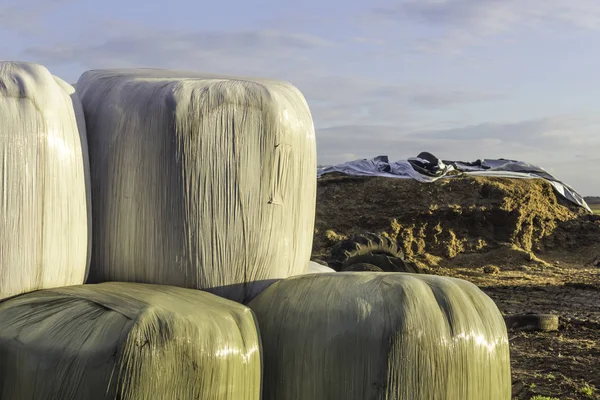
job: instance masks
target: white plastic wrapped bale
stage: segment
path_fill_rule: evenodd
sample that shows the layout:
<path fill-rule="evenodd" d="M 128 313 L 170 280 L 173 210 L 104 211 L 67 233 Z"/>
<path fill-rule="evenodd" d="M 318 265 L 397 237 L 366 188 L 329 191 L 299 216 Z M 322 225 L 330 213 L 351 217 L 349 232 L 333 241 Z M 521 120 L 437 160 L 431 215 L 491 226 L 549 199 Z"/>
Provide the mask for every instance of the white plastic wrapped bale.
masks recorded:
<path fill-rule="evenodd" d="M 453 278 L 417 274 L 360 272 L 310 275 L 289 278 L 273 284 L 250 303 L 258 319 L 263 345 L 264 369 L 263 400 L 314 400 L 338 399 L 353 400 L 378 399 L 411 400 L 416 399 L 511 400 L 511 381 L 507 333 L 503 318 L 492 300 L 471 283 Z"/>
<path fill-rule="evenodd" d="M 310 261 L 308 265 L 308 269 L 304 272 L 298 275 L 312 274 L 321 273 L 332 273 L 336 272 L 335 270 L 325 265 L 312 261 Z"/>
<path fill-rule="evenodd" d="M 251 291 L 252 295 L 245 300 L 243 304 L 248 304 L 258 295 L 271 285 L 281 280 L 282 279 L 270 279 L 268 280 L 257 281 L 250 284 L 252 285 Z M 316 262 L 310 261 L 307 268 L 303 271 L 293 276 L 313 274 L 331 273 L 335 273 L 336 271 L 328 267 L 323 265 Z"/>
<path fill-rule="evenodd" d="M 44 400 L 109 399 L 134 400 L 167 399 L 260 400 L 261 360 L 259 337 L 253 312 L 245 306 L 202 291 L 166 286 L 125 283 L 105 283 L 97 285 L 85 285 L 39 291 L 12 298 L 0 304 L 0 399 Z"/>
<path fill-rule="evenodd" d="M 80 100 L 72 87 L 57 77 L 53 77 L 45 67 L 36 64 L 17 62 L 0 62 L 0 299 L 35 290 L 84 283 L 89 263 L 91 236 L 91 222 L 88 153 L 84 118 Z"/>
<path fill-rule="evenodd" d="M 85 72 L 77 83 L 86 116 L 92 178 L 94 242 L 90 283 L 113 280 L 162 284 L 210 290 L 214 293 L 238 301 L 252 297 L 254 289 L 250 282 L 284 278 L 305 271 L 311 253 L 316 197 L 316 147 L 312 117 L 303 95 L 290 84 L 277 81 L 223 77 L 171 71 L 143 70 L 98 70 Z"/>

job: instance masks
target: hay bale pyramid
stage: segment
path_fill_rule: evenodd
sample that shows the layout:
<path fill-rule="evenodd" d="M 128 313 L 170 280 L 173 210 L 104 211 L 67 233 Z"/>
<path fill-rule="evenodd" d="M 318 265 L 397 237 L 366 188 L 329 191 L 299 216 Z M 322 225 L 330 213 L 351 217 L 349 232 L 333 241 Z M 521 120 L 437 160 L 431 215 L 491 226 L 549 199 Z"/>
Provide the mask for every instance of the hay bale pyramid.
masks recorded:
<path fill-rule="evenodd" d="M 308 104 L 298 89 L 286 82 L 152 69 L 96 70 L 83 73 L 75 89 L 36 64 L 0 61 L 0 206 L 0 399 L 157 399 L 278 400 L 339 399 L 511 399 L 510 372 L 506 327 L 495 304 L 475 286 L 457 279 L 399 273 L 337 273 L 310 261 L 316 201 L 316 149 L 314 127 Z"/>

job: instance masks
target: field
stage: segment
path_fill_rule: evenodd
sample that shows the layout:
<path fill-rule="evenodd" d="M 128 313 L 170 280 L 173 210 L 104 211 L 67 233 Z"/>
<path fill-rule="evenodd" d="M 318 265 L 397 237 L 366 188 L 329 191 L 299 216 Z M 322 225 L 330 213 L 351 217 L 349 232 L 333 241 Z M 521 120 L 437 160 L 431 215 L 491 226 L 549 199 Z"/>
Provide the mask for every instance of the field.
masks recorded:
<path fill-rule="evenodd" d="M 594 204 L 590 205 L 590 207 L 595 214 L 600 215 L 600 204 Z"/>
<path fill-rule="evenodd" d="M 600 217 L 589 215 L 556 197 L 550 185 L 540 180 L 515 180 L 492 178 L 461 178 L 430 184 L 398 179 L 349 177 L 333 175 L 319 179 L 313 259 L 326 259 L 331 248 L 340 240 L 354 233 L 370 231 L 384 234 L 394 238 L 402 245 L 407 258 L 425 268 L 428 273 L 458 277 L 475 283 L 494 300 L 502 313 L 533 312 L 550 312 L 559 315 L 560 325 L 558 332 L 509 332 L 514 398 L 528 400 L 537 395 L 565 399 L 600 399 L 600 300 Z"/>

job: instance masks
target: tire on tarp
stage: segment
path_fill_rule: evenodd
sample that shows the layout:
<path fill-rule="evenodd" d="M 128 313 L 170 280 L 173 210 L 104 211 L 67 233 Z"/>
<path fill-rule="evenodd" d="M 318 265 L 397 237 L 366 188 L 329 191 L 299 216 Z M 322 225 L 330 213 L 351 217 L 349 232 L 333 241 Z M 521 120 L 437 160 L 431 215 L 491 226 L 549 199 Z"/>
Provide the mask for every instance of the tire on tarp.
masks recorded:
<path fill-rule="evenodd" d="M 374 265 L 380 268 L 384 272 L 394 272 L 417 273 L 422 273 L 421 269 L 413 263 L 410 263 L 399 257 L 391 257 L 384 254 L 361 254 L 349 258 L 344 263 L 341 270 L 345 270 L 354 264 L 363 264 L 365 263 Z"/>
<path fill-rule="evenodd" d="M 385 272 L 397 272 L 422 273 L 421 269 L 413 263 L 408 262 L 404 260 L 404 254 L 400 247 L 391 238 L 373 233 L 356 234 L 346 240 L 340 242 L 332 249 L 330 257 L 328 261 L 329 266 L 338 271 L 346 270 L 353 264 L 363 263 L 375 265 Z"/>
<path fill-rule="evenodd" d="M 383 272 L 383 270 L 379 267 L 375 265 L 367 263 L 354 263 L 343 269 L 342 270 L 341 272 Z"/>

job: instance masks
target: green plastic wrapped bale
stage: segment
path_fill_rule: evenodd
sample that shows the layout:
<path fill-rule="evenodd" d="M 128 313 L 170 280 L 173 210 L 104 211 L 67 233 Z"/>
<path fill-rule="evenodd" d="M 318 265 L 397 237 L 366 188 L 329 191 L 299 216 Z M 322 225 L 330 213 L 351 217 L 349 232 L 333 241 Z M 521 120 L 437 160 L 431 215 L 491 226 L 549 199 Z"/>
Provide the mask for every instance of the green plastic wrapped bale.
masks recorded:
<path fill-rule="evenodd" d="M 106 283 L 95 285 L 84 285 L 38 291 L 0 302 L 0 398 L 19 400 L 169 399 L 260 400 L 261 368 L 260 339 L 252 311 L 244 306 L 202 291 L 165 286 L 124 283 Z"/>
<path fill-rule="evenodd" d="M 509 400 L 511 396 L 511 382 L 507 331 L 501 314 L 491 299 L 471 283 L 454 278 L 398 273 L 349 273 L 317 274 L 288 278 L 272 285 L 250 303 L 257 316 L 262 337 L 264 365 L 263 400 L 329 400 L 333 399 L 356 400 L 419 400 L 436 399 L 459 400 Z"/>

